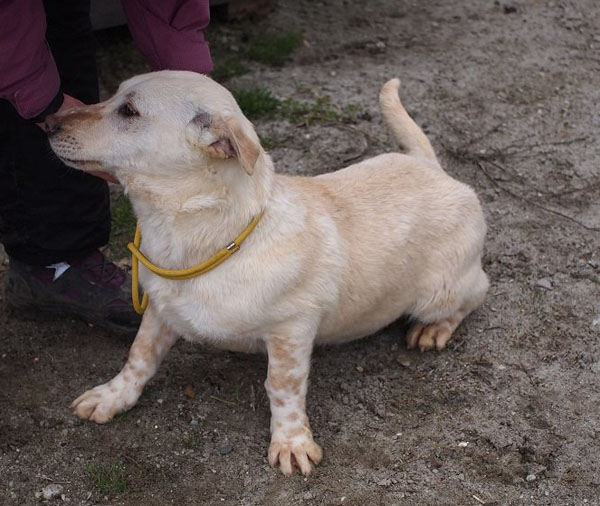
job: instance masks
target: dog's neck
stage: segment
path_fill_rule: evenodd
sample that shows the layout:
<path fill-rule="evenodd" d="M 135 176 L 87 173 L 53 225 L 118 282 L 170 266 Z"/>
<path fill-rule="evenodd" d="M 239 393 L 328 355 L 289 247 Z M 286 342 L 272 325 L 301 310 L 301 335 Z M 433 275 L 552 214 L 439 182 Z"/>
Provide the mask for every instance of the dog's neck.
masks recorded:
<path fill-rule="evenodd" d="M 263 161 L 252 176 L 245 174 L 240 167 L 217 167 L 219 177 L 210 183 L 200 175 L 196 178 L 170 176 L 156 176 L 150 179 L 130 177 L 124 184 L 133 206 L 142 234 L 141 250 L 154 262 L 164 268 L 175 269 L 187 268 L 206 259 L 225 246 L 236 237 L 263 208 L 270 195 L 273 182 L 272 162 L 266 154 Z"/>

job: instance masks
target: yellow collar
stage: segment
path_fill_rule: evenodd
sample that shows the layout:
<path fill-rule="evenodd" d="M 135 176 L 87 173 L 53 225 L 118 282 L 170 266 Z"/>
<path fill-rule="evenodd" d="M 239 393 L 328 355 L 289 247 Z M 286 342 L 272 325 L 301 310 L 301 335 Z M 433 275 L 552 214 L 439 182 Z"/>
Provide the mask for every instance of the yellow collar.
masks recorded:
<path fill-rule="evenodd" d="M 141 234 L 139 223 L 137 224 L 133 243 L 130 242 L 127 246 L 132 255 L 132 300 L 135 311 L 139 314 L 143 314 L 148 304 L 148 294 L 144 293 L 141 303 L 139 297 L 139 288 L 138 284 L 139 276 L 139 266 L 138 261 L 152 272 L 163 278 L 173 280 L 184 280 L 199 276 L 217 267 L 234 253 L 239 250 L 241 245 L 256 227 L 263 215 L 264 211 L 261 211 L 239 235 L 229 244 L 205 261 L 196 266 L 184 269 L 165 269 L 157 266 L 141 253 L 139 249 L 141 241 Z"/>

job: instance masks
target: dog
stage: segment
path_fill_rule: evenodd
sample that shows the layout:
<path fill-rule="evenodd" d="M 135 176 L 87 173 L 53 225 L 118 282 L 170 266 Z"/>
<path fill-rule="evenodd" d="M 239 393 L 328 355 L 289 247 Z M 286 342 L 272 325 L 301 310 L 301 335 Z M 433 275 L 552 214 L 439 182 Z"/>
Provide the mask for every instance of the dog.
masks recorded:
<path fill-rule="evenodd" d="M 150 301 L 124 367 L 113 379 L 82 394 L 71 404 L 76 416 L 102 424 L 132 407 L 178 337 L 211 343 L 226 350 L 268 353 L 267 390 L 271 412 L 271 438 L 267 461 L 288 476 L 296 467 L 307 476 L 322 459 L 322 449 L 313 439 L 305 406 L 311 354 L 314 344 L 342 343 L 372 334 L 403 315 L 410 315 L 412 325 L 407 334 L 407 347 L 442 350 L 461 321 L 483 301 L 489 284 L 481 263 L 486 225 L 475 191 L 444 173 L 426 136 L 405 111 L 398 96 L 400 81 L 393 78 L 382 87 L 379 100 L 382 114 L 405 153 L 382 154 L 335 172 L 312 177 L 277 175 L 254 129 L 229 92 L 208 77 L 189 72 L 163 71 L 136 76 L 124 82 L 113 97 L 99 104 L 73 109 L 49 119 L 48 135 L 53 152 L 69 166 L 88 172 L 103 171 L 119 181 L 131 200 L 141 230 L 143 255 L 164 269 L 181 269 L 196 265 L 222 249 L 254 220 L 261 219 L 236 253 L 205 275 L 184 280 L 163 279 L 142 266 L 139 279 Z"/>

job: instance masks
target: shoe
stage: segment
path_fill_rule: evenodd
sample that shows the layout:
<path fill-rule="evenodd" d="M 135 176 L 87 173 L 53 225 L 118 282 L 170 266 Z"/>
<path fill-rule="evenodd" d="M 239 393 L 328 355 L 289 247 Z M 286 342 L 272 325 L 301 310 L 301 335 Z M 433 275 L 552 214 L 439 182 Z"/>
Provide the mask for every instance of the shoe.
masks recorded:
<path fill-rule="evenodd" d="M 122 335 L 135 335 L 141 321 L 141 316 L 134 311 L 131 300 L 131 277 L 112 263 L 99 251 L 95 251 L 91 254 L 67 263 L 63 262 L 46 267 L 32 266 L 10 258 L 5 284 L 5 300 L 9 310 L 16 316 L 37 319 L 53 319 L 63 317 L 75 318 Z"/>

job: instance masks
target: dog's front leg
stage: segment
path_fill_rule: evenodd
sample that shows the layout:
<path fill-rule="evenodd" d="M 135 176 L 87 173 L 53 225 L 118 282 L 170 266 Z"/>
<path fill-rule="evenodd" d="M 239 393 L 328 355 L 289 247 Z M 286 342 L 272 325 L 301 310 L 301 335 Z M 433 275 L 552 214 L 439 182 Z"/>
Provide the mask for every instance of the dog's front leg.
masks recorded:
<path fill-rule="evenodd" d="M 165 325 L 160 322 L 150 303 L 145 313 L 133 344 L 130 350 L 127 362 L 119 374 L 107 383 L 98 386 L 86 392 L 77 398 L 71 405 L 74 412 L 78 417 L 100 423 L 105 423 L 109 421 L 116 415 L 129 409 L 135 405 L 145 385 L 154 375 L 163 359 L 177 339 L 177 335 Z"/>
<path fill-rule="evenodd" d="M 270 400 L 271 416 L 271 441 L 268 453 L 268 459 L 271 466 L 275 467 L 278 462 L 282 472 L 289 477 L 293 471 L 293 458 L 304 475 L 309 475 L 312 469 L 311 461 L 316 465 L 322 460 L 322 451 L 313 439 L 305 409 L 305 402 L 313 341 L 314 336 L 306 335 L 295 337 L 272 336 L 267 340 L 268 362 L 268 373 L 265 385 Z"/>

